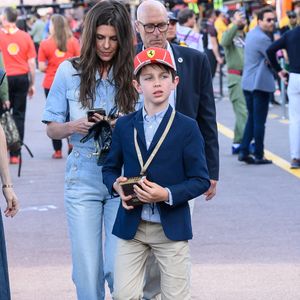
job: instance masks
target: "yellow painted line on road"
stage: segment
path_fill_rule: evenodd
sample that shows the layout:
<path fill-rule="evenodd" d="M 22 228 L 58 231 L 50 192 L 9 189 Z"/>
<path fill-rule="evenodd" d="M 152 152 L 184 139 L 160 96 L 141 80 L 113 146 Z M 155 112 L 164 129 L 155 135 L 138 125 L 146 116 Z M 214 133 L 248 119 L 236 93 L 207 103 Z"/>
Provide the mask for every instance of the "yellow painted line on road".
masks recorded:
<path fill-rule="evenodd" d="M 290 169 L 290 163 L 277 155 L 268 150 L 264 150 L 266 158 L 271 159 L 275 165 L 287 172 L 299 178 L 300 178 L 300 169 Z M 225 136 L 231 139 L 233 139 L 234 135 L 233 131 L 227 127 L 221 124 L 222 123 L 217 123 L 218 129 L 219 132 Z"/>
<path fill-rule="evenodd" d="M 268 115 L 268 119 L 276 119 L 280 117 L 276 114 L 269 113 Z"/>
<path fill-rule="evenodd" d="M 289 120 L 287 119 L 283 119 L 279 121 L 280 123 L 285 124 L 289 124 Z"/>

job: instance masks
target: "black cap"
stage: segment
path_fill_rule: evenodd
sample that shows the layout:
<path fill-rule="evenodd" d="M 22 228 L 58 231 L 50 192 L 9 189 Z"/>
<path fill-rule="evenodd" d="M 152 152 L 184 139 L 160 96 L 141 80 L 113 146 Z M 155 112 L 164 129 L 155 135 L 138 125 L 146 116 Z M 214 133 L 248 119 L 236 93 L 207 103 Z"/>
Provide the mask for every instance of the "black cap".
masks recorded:
<path fill-rule="evenodd" d="M 297 16 L 295 11 L 287 11 L 287 16 L 290 18 L 296 18 Z"/>
<path fill-rule="evenodd" d="M 175 15 L 174 12 L 169 11 L 168 14 L 169 21 L 170 20 L 172 20 L 178 22 L 178 20 Z"/>

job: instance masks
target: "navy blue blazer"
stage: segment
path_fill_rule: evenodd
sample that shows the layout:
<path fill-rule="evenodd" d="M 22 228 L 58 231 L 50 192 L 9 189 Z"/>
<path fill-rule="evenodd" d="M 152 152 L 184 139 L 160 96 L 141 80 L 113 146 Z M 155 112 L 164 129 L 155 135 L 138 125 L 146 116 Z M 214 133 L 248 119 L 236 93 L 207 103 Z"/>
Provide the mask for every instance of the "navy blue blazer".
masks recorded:
<path fill-rule="evenodd" d="M 176 65 L 177 73 L 180 79 L 176 91 L 176 111 L 177 111 L 196 120 L 204 139 L 205 145 L 205 152 L 210 179 L 219 180 L 219 154 L 218 135 L 216 121 L 216 114 L 214 97 L 212 83 L 212 79 L 208 60 L 205 54 L 197 50 L 186 47 L 179 46 L 174 44 L 170 44 L 172 49 Z M 142 44 L 137 45 L 137 52 L 142 51 Z"/>
<path fill-rule="evenodd" d="M 203 139 L 197 125 L 196 121 L 177 112 L 176 113 L 173 123 L 167 136 L 149 167 L 146 173 L 149 180 L 169 189 L 171 192 L 173 200 L 173 205 L 171 206 L 163 202 L 156 203 L 159 212 L 163 229 L 166 236 L 171 240 L 178 241 L 192 239 L 192 234 L 191 219 L 188 201 L 202 194 L 207 191 L 210 185 L 205 156 Z M 134 144 L 134 126 L 137 130 L 138 136 L 138 141 L 144 161 L 145 163 L 162 134 L 166 126 L 172 111 L 172 107 L 169 107 L 154 136 L 152 143 L 147 151 L 143 125 L 143 120 L 142 109 L 118 120 L 115 128 L 113 134 L 112 146 L 102 170 L 103 174 L 103 181 L 112 195 L 114 193 L 113 184 L 118 177 L 121 176 L 123 165 L 124 167 L 124 177 L 139 176 L 141 168 L 137 156 Z M 113 234 L 123 239 L 129 240 L 134 238 L 141 219 L 142 206 L 135 207 L 133 210 L 125 210 L 120 203 L 115 223 L 113 229 Z"/>

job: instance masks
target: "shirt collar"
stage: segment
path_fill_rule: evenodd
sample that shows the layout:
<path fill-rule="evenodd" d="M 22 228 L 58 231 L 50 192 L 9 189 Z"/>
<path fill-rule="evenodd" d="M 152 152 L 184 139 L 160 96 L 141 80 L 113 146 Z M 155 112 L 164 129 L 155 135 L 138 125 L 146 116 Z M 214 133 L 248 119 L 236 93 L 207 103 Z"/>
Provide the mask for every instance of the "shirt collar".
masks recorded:
<path fill-rule="evenodd" d="M 145 109 L 145 106 L 143 106 L 143 111 L 142 109 L 143 115 L 143 120 L 147 122 L 156 121 L 161 121 L 163 118 L 168 109 L 168 106 L 163 110 L 151 116 L 149 116 Z"/>
<path fill-rule="evenodd" d="M 6 34 L 14 34 L 19 30 L 17 26 L 16 28 L 16 25 L 13 25 L 5 28 L 4 27 L 0 29 Z"/>
<path fill-rule="evenodd" d="M 114 82 L 113 77 L 113 68 L 112 66 L 109 70 L 107 77 L 105 80 L 106 80 L 111 83 L 112 83 Z M 100 81 L 100 75 L 98 71 L 96 74 L 96 82 Z"/>

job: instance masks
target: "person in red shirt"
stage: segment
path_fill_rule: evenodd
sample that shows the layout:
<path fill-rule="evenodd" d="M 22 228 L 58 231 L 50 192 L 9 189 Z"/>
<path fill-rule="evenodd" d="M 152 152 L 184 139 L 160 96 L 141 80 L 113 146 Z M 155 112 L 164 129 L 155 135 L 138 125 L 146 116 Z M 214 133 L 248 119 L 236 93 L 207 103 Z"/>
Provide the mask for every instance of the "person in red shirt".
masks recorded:
<path fill-rule="evenodd" d="M 31 98 L 34 93 L 35 65 L 36 52 L 35 49 L 34 44 L 29 34 L 21 30 L 16 27 L 17 13 L 15 9 L 9 7 L 4 9 L 1 18 L 3 28 L 0 29 L 0 48 L 2 52 L 8 81 L 10 106 L 7 104 L 7 109 L 11 108 L 20 136 L 22 142 L 24 138 L 24 130 L 26 106 L 26 99 L 28 94 Z M 18 164 L 20 161 L 20 151 L 10 151 L 10 164 Z"/>
<path fill-rule="evenodd" d="M 56 71 L 61 62 L 62 62 L 66 59 L 76 56 L 79 56 L 80 52 L 80 46 L 78 40 L 72 36 L 72 33 L 64 16 L 58 14 L 54 14 L 50 20 L 50 36 L 45 40 L 41 42 L 38 54 L 38 58 L 39 66 L 40 71 L 45 72 L 45 77 L 43 83 L 44 88 L 46 97 L 47 97 L 51 86 L 55 76 Z M 53 145 L 55 152 L 51 157 L 57 159 L 62 158 L 62 141 L 53 139 Z"/>

